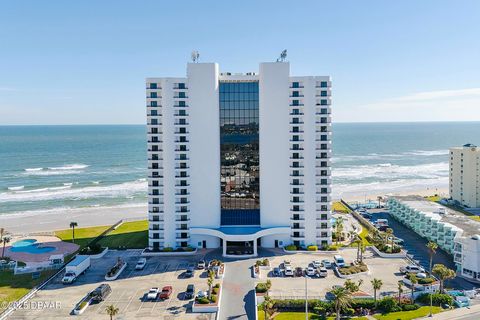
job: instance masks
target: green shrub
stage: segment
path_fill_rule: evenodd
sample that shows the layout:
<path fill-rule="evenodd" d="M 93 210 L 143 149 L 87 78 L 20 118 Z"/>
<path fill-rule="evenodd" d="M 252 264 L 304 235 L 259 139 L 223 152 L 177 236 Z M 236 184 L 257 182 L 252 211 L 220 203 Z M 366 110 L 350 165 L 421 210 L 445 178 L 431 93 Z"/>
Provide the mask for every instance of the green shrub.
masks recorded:
<path fill-rule="evenodd" d="M 351 307 L 355 309 L 359 309 L 361 308 L 368 309 L 372 309 L 375 307 L 375 303 L 374 299 L 353 299 L 351 303 Z"/>
<path fill-rule="evenodd" d="M 336 251 L 338 250 L 338 246 L 336 245 L 331 245 L 327 247 L 327 251 Z"/>
<path fill-rule="evenodd" d="M 216 295 L 217 293 L 218 295 L 219 289 L 220 288 L 214 288 L 216 287 L 212 288 L 212 293 Z"/>
<path fill-rule="evenodd" d="M 276 309 L 281 312 L 301 312 L 305 310 L 305 300 L 301 299 L 289 299 L 285 300 L 273 300 Z M 333 311 L 333 306 L 332 302 L 326 302 L 318 300 L 308 300 L 308 309 L 314 312 L 315 308 L 320 309 L 324 309 L 328 312 Z"/>
<path fill-rule="evenodd" d="M 437 305 L 438 306 L 444 304 L 454 305 L 453 304 L 453 297 L 447 294 L 434 293 L 432 296 L 432 301 L 433 305 Z M 424 304 L 430 304 L 430 294 L 426 293 L 418 297 L 417 300 L 418 301 Z"/>
<path fill-rule="evenodd" d="M 405 305 L 401 305 L 403 306 L 401 307 L 403 311 L 411 311 L 419 309 L 421 307 L 417 304 L 403 304 Z"/>
<path fill-rule="evenodd" d="M 296 251 L 297 249 L 297 247 L 296 246 L 292 244 L 293 245 L 289 245 L 285 247 L 285 250 L 290 251 Z"/>
<path fill-rule="evenodd" d="M 212 303 L 216 303 L 217 301 L 217 295 L 213 294 L 213 296 L 212 294 L 210 300 Z"/>
<path fill-rule="evenodd" d="M 347 308 L 342 310 L 342 315 L 349 316 L 349 317 L 354 315 L 355 314 L 355 310 L 352 308 Z"/>
<path fill-rule="evenodd" d="M 169 247 L 166 247 L 161 251 L 166 252 L 173 252 L 173 248 Z"/>
<path fill-rule="evenodd" d="M 257 260 L 255 264 L 255 266 L 257 266 L 258 267 L 262 265 L 262 262 L 259 260 Z"/>
<path fill-rule="evenodd" d="M 255 288 L 256 292 L 259 293 L 264 293 L 268 291 L 267 288 L 267 287 L 266 283 L 258 283 Z"/>
<path fill-rule="evenodd" d="M 185 247 L 184 250 L 186 252 L 190 252 L 194 251 L 194 248 L 190 247 Z"/>
<path fill-rule="evenodd" d="M 219 290 L 220 286 L 220 283 L 216 283 L 218 284 L 215 284 L 214 288 L 218 288 Z"/>
<path fill-rule="evenodd" d="M 268 266 L 269 265 L 269 261 L 266 257 L 264 260 L 263 258 L 262 265 L 264 266 Z"/>
<path fill-rule="evenodd" d="M 392 312 L 401 311 L 401 309 L 398 305 L 397 301 L 394 298 L 390 297 L 384 297 L 378 304 L 378 309 L 382 311 L 384 313 L 388 313 Z"/>
<path fill-rule="evenodd" d="M 434 282 L 435 280 L 434 278 L 428 277 L 426 278 L 420 278 L 416 280 L 418 280 L 418 284 L 429 284 Z"/>
<path fill-rule="evenodd" d="M 307 247 L 307 251 L 318 251 L 318 246 L 314 245 L 311 245 Z"/>
<path fill-rule="evenodd" d="M 197 303 L 202 304 L 209 304 L 210 302 L 208 298 L 207 297 L 203 297 L 201 298 L 197 298 L 196 301 Z"/>

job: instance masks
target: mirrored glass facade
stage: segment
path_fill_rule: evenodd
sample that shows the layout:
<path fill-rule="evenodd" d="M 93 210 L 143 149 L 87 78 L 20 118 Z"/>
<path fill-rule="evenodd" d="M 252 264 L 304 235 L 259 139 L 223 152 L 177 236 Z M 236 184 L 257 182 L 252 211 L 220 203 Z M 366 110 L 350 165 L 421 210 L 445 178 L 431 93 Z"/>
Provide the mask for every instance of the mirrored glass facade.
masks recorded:
<path fill-rule="evenodd" d="M 221 185 L 221 225 L 260 225 L 259 182 L 259 86 L 257 80 L 248 82 L 223 82 L 219 83 L 220 129 Z"/>

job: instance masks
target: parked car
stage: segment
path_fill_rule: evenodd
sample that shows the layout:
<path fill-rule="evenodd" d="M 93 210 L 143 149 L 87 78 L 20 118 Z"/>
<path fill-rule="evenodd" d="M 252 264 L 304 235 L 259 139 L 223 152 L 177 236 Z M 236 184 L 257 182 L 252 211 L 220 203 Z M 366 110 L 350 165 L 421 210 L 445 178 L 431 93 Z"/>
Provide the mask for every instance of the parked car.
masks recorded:
<path fill-rule="evenodd" d="M 159 292 L 159 288 L 157 287 L 152 287 L 147 294 L 147 300 L 156 300 L 158 296 Z"/>
<path fill-rule="evenodd" d="M 137 262 L 136 267 L 135 265 L 135 270 L 143 270 L 145 266 L 147 261 L 146 258 L 140 258 Z"/>
<path fill-rule="evenodd" d="M 296 267 L 295 270 L 295 277 L 302 277 L 304 273 L 303 269 L 300 267 Z"/>
<path fill-rule="evenodd" d="M 291 262 L 288 260 L 284 260 L 283 264 L 283 268 L 290 267 L 291 267 Z"/>
<path fill-rule="evenodd" d="M 294 274 L 293 270 L 291 266 L 286 266 L 284 270 L 284 274 L 285 276 L 289 276 L 293 277 L 294 275 Z"/>
<path fill-rule="evenodd" d="M 345 261 L 343 257 L 339 255 L 335 255 L 334 258 L 334 262 L 336 266 L 340 268 L 345 266 Z"/>
<path fill-rule="evenodd" d="M 317 269 L 317 273 L 319 277 L 326 277 L 328 276 L 328 272 L 326 268 L 324 267 L 320 267 Z"/>
<path fill-rule="evenodd" d="M 208 296 L 208 293 L 206 291 L 200 290 L 197 292 L 197 298 L 203 298 Z"/>
<path fill-rule="evenodd" d="M 306 275 L 311 277 L 316 275 L 316 269 L 312 267 L 308 267 L 307 269 L 306 267 L 305 273 Z"/>
<path fill-rule="evenodd" d="M 203 260 L 199 260 L 197 263 L 197 270 L 198 268 L 200 270 L 205 269 L 206 265 L 205 261 Z"/>
<path fill-rule="evenodd" d="M 106 299 L 111 292 L 112 290 L 109 284 L 101 284 L 101 285 L 91 292 L 90 295 L 93 301 L 96 302 L 100 302 Z"/>
<path fill-rule="evenodd" d="M 405 273 L 411 273 L 415 274 L 419 273 L 423 273 L 425 272 L 424 268 L 420 267 L 421 266 L 411 265 L 407 265 L 409 266 L 404 266 L 400 268 L 400 272 Z"/>
<path fill-rule="evenodd" d="M 193 267 L 189 267 L 185 272 L 185 274 L 184 274 L 186 278 L 190 278 L 194 276 L 195 272 L 195 269 Z"/>
<path fill-rule="evenodd" d="M 280 277 L 281 275 L 281 269 L 277 267 L 275 267 L 272 272 L 272 276 L 276 277 Z"/>
<path fill-rule="evenodd" d="M 163 299 L 168 299 L 172 293 L 173 291 L 173 290 L 172 286 L 166 286 L 164 287 L 163 287 L 161 292 L 160 294 L 160 298 Z"/>
<path fill-rule="evenodd" d="M 322 263 L 325 268 L 330 269 L 332 268 L 332 263 L 328 260 L 324 259 L 326 260 L 322 260 Z"/>
<path fill-rule="evenodd" d="M 416 274 L 416 277 L 422 279 L 423 279 L 427 278 L 427 274 L 423 272 L 420 272 Z"/>
<path fill-rule="evenodd" d="M 314 268 L 318 268 L 322 265 L 321 261 L 317 260 L 314 260 L 312 263 L 312 264 Z"/>
<path fill-rule="evenodd" d="M 189 284 L 187 287 L 184 295 L 185 299 L 192 299 L 194 297 L 195 293 L 195 288 L 194 284 Z"/>

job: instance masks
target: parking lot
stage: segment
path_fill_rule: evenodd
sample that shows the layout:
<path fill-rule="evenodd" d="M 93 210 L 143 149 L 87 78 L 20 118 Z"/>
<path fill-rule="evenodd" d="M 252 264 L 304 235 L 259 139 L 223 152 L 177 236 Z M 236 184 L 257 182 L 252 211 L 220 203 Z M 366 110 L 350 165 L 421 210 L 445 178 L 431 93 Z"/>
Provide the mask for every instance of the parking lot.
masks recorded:
<path fill-rule="evenodd" d="M 387 259 L 376 256 L 368 249 L 364 254 L 364 261 L 368 266 L 369 270 L 368 274 L 351 275 L 351 280 L 356 282 L 361 279 L 363 283 L 359 289 L 373 295 L 373 290 L 370 281 L 374 278 L 382 279 L 383 285 L 380 291 L 384 293 L 393 293 L 397 292 L 398 282 L 403 276 L 399 271 L 399 267 L 409 265 L 406 259 Z M 263 282 L 270 278 L 272 283 L 272 287 L 270 291 L 270 295 L 276 298 L 281 298 L 285 299 L 294 298 L 305 298 L 305 279 L 302 277 L 273 277 L 271 272 L 262 271 L 259 281 Z M 332 269 L 329 269 L 327 278 L 317 278 L 315 277 L 307 279 L 308 296 L 311 298 L 324 299 L 327 292 L 335 285 L 343 285 L 346 280 L 337 276 Z M 298 267 L 306 268 L 313 260 L 322 260 L 327 259 L 332 262 L 334 253 L 298 253 L 296 254 L 272 257 L 270 260 L 272 268 L 277 267 L 286 259 L 290 261 L 293 268 Z M 345 259 L 346 263 L 352 263 L 356 257 L 356 248 L 347 248 L 338 253 Z"/>
<path fill-rule="evenodd" d="M 112 289 L 111 294 L 102 303 L 90 305 L 83 314 L 75 317 L 86 319 L 108 318 L 105 307 L 112 304 L 120 310 L 115 319 L 131 319 L 135 318 L 150 319 L 214 319 L 215 314 L 199 314 L 190 312 L 192 300 L 184 300 L 183 294 L 188 284 L 194 284 L 197 290 L 208 290 L 206 273 L 200 270 L 196 271 L 194 277 L 186 279 L 183 273 L 188 266 L 194 266 L 200 256 L 184 257 L 148 257 L 146 267 L 140 271 L 134 270 L 140 251 L 119 251 L 117 252 L 110 252 L 101 259 L 93 260 L 90 268 L 87 273 L 81 276 L 71 285 L 62 285 L 61 280 L 63 274 L 57 277 L 41 290 L 29 301 L 29 305 L 34 306 L 47 302 L 53 302 L 50 308 L 27 308 L 15 311 L 9 319 L 56 319 L 69 317 L 74 306 L 89 292 L 102 283 L 108 283 Z M 146 294 L 151 287 L 162 287 L 169 285 L 173 286 L 173 292 L 169 300 L 146 301 Z M 129 264 L 116 281 L 105 281 L 104 277 L 106 273 L 115 263 L 119 256 Z"/>

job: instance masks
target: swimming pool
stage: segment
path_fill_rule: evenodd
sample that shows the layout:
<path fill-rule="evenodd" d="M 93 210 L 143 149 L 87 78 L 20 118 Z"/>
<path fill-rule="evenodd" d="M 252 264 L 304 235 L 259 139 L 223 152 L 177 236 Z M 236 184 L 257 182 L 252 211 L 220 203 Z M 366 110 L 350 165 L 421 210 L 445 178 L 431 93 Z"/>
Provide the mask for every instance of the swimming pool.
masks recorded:
<path fill-rule="evenodd" d="M 39 247 L 40 243 L 35 243 L 38 241 L 35 239 L 24 239 L 16 241 L 12 244 L 12 248 L 9 250 L 12 252 L 19 252 L 35 254 L 41 254 L 51 252 L 56 250 L 56 248 L 47 246 L 45 247 Z"/>

